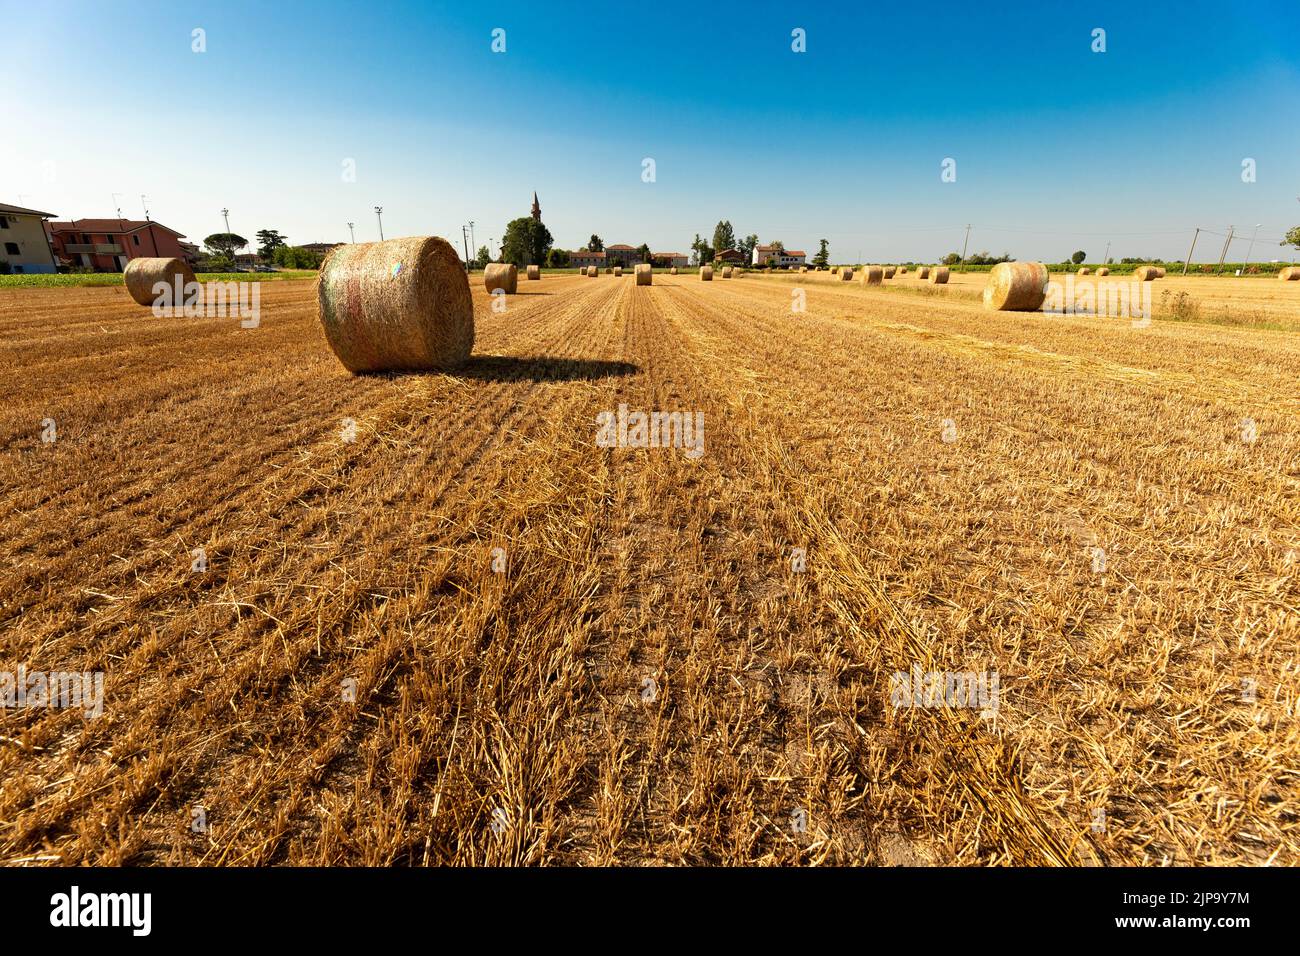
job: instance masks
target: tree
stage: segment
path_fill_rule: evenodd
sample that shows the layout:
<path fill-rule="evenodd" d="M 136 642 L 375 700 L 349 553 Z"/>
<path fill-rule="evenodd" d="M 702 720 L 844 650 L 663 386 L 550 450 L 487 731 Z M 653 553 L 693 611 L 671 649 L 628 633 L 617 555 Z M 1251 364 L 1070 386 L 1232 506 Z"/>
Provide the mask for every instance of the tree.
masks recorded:
<path fill-rule="evenodd" d="M 323 257 L 318 252 L 297 246 L 279 245 L 273 253 L 273 261 L 278 265 L 284 268 L 297 269 L 319 269 Z"/>
<path fill-rule="evenodd" d="M 651 251 L 648 244 L 643 243 L 636 251 L 642 262 L 649 263 L 651 260 Z"/>
<path fill-rule="evenodd" d="M 587 245 L 587 250 L 593 252 L 600 252 L 604 251 L 603 240 L 597 234 L 592 234 Z"/>
<path fill-rule="evenodd" d="M 570 255 L 568 251 L 561 249 L 552 248 L 547 255 L 546 265 L 550 268 L 562 268 L 567 267 L 570 263 Z"/>
<path fill-rule="evenodd" d="M 941 264 L 948 266 L 953 266 L 959 264 L 961 261 L 961 255 L 954 251 L 943 257 Z"/>
<path fill-rule="evenodd" d="M 745 262 L 748 263 L 752 261 L 754 249 L 759 245 L 759 237 L 755 234 L 751 234 L 739 243 L 739 249 L 745 257 Z"/>
<path fill-rule="evenodd" d="M 1289 245 L 1300 249 L 1300 226 L 1296 226 L 1289 230 L 1279 244 L 1285 246 Z"/>
<path fill-rule="evenodd" d="M 1084 251 L 1080 250 L 1074 252 L 1071 257 L 1071 261 L 1076 265 L 1082 264 L 1086 259 L 1086 254 Z"/>
<path fill-rule="evenodd" d="M 734 231 L 729 221 L 720 221 L 715 228 L 713 239 L 713 248 L 719 252 L 730 249 L 734 249 L 736 245 Z"/>
<path fill-rule="evenodd" d="M 204 240 L 204 245 L 214 254 L 233 261 L 237 250 L 244 248 L 248 245 L 247 239 L 233 233 L 218 233 L 207 236 Z"/>
<path fill-rule="evenodd" d="M 714 253 L 714 249 L 704 242 L 697 233 L 695 239 L 691 245 L 695 260 L 695 264 L 704 264 L 713 260 Z"/>
<path fill-rule="evenodd" d="M 276 230 L 264 229 L 256 232 L 256 237 L 260 245 L 258 252 L 259 257 L 269 261 L 273 259 L 277 249 L 287 245 L 287 239 Z"/>
<path fill-rule="evenodd" d="M 541 222 L 529 216 L 518 218 L 507 224 L 502 247 L 502 261 L 512 263 L 520 267 L 532 264 L 540 264 L 544 262 L 553 241 L 551 234 Z"/>
<path fill-rule="evenodd" d="M 820 247 L 818 252 L 813 258 L 812 262 L 815 267 L 825 268 L 829 265 L 828 244 L 828 240 L 824 239 L 819 239 Z"/>
<path fill-rule="evenodd" d="M 783 242 L 779 240 L 775 240 L 771 245 L 773 253 L 778 256 L 784 255 L 786 251 Z"/>

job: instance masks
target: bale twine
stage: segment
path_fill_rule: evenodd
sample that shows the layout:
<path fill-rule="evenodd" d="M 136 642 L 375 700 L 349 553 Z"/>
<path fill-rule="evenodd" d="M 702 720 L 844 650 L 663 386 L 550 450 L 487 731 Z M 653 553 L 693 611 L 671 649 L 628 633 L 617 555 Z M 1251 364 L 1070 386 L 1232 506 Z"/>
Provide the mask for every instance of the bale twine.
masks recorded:
<path fill-rule="evenodd" d="M 712 281 L 713 277 L 713 268 L 707 265 L 700 268 L 700 277 L 701 281 Z"/>
<path fill-rule="evenodd" d="M 925 280 L 929 277 L 930 267 L 926 266 L 918 267 L 917 278 L 920 280 Z"/>
<path fill-rule="evenodd" d="M 616 266 L 613 270 L 613 274 L 617 277 L 621 277 L 624 269 L 620 266 Z"/>
<path fill-rule="evenodd" d="M 949 277 L 949 271 L 948 267 L 942 266 L 934 268 L 930 273 L 930 282 L 933 284 L 947 284 Z"/>
<path fill-rule="evenodd" d="M 862 280 L 864 284 L 882 284 L 885 272 L 882 266 L 867 266 L 862 271 Z"/>
<path fill-rule="evenodd" d="M 589 277 L 598 277 L 599 272 L 598 267 L 594 266 L 588 266 L 585 271 L 585 274 Z"/>
<path fill-rule="evenodd" d="M 851 281 L 853 277 L 853 270 L 846 267 L 840 274 L 840 281 Z"/>
<path fill-rule="evenodd" d="M 319 313 L 328 344 L 344 366 L 353 373 L 392 370 L 423 370 L 455 367 L 469 357 L 474 341 L 473 303 L 466 272 L 454 248 L 439 237 L 411 237 L 372 243 L 342 244 L 331 251 L 322 263 L 317 283 Z"/>
<path fill-rule="evenodd" d="M 189 265 L 182 258 L 146 257 L 131 259 L 124 272 L 124 283 L 131 298 L 139 305 L 152 306 L 157 298 L 153 290 L 156 283 L 163 282 L 172 288 L 173 306 L 184 305 L 184 286 L 188 283 L 197 281 Z M 176 301 L 176 285 L 179 280 L 181 299 Z"/>
<path fill-rule="evenodd" d="M 1152 266 L 1141 266 L 1134 270 L 1134 278 L 1138 281 L 1144 282 L 1155 280 L 1158 276 L 1156 268 Z"/>
<path fill-rule="evenodd" d="M 1090 269 L 1087 267 L 1079 267 L 1077 274 L 1082 276 L 1086 276 L 1090 274 Z"/>
<path fill-rule="evenodd" d="M 993 266 L 983 293 L 983 304 L 986 309 L 1006 311 L 1037 311 L 1042 305 L 1050 275 L 1046 266 L 1038 262 L 1004 262 Z"/>
<path fill-rule="evenodd" d="M 729 266 L 724 266 L 722 269 L 722 279 L 728 279 L 732 278 L 733 274 L 733 267 Z"/>
<path fill-rule="evenodd" d="M 1293 267 L 1283 268 L 1279 273 L 1279 278 L 1283 281 L 1296 281 L 1300 280 L 1300 267 Z"/>
<path fill-rule="evenodd" d="M 526 274 L 528 280 L 540 280 L 540 268 L 536 265 L 527 265 Z"/>
<path fill-rule="evenodd" d="M 1108 276 L 1110 272 L 1109 267 L 1099 267 L 1096 271 L 1096 275 L 1100 277 L 1103 276 Z"/>
<path fill-rule="evenodd" d="M 884 279 L 891 279 L 895 277 L 896 271 L 896 267 L 890 266 L 884 268 Z"/>
<path fill-rule="evenodd" d="M 517 290 L 518 270 L 513 263 L 489 263 L 484 270 L 484 280 L 486 289 L 490 294 L 500 289 L 506 294 L 515 294 Z"/>
<path fill-rule="evenodd" d="M 635 283 L 638 287 L 643 285 L 648 286 L 652 284 L 652 268 L 650 264 L 638 264 L 635 268 Z"/>

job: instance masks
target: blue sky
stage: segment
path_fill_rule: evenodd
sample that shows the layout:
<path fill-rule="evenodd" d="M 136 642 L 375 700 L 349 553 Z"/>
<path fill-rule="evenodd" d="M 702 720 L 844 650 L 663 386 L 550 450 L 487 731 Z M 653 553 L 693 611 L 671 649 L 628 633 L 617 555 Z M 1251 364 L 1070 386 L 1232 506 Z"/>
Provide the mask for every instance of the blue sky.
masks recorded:
<path fill-rule="evenodd" d="M 1078 247 L 1099 259 L 1109 238 L 1112 255 L 1183 257 L 1194 226 L 1248 235 L 1261 223 L 1254 258 L 1290 257 L 1275 241 L 1300 219 L 1300 42 L 1293 0 L 1236 5 L 1189 3 L 1162 9 L 1115 3 L 1045 4 L 872 6 L 745 4 L 726 14 L 679 11 L 618 14 L 584 5 L 342 2 L 41 4 L 0 0 L 8 81 L 5 134 L 0 140 L 0 199 L 76 217 L 114 216 L 114 192 L 125 216 L 139 217 L 144 192 L 154 217 L 197 240 L 222 228 L 220 208 L 229 207 L 231 228 L 251 239 L 258 228 L 278 228 L 294 242 L 345 240 L 352 220 L 359 242 L 377 238 L 373 205 L 383 205 L 386 236 L 437 234 L 460 244 L 460 225 L 472 219 L 480 245 L 528 210 L 534 188 L 557 246 L 576 249 L 595 231 L 606 240 L 681 252 L 725 217 L 738 231 L 812 252 L 824 236 L 836 261 L 933 259 L 961 246 L 964 224 L 973 224 L 969 248 L 1057 261 Z M 1216 258 L 1223 239 L 1209 236 L 1196 258 Z M 941 182 L 943 159 L 956 159 L 957 182 Z M 807 53 L 790 50 L 794 28 L 805 29 Z M 1257 182 L 1241 182 L 1245 157 L 1256 160 Z M 506 53 L 491 52 L 493 29 L 505 29 Z M 1106 29 L 1106 53 L 1091 52 L 1096 27 Z M 656 182 L 642 182 L 642 160 L 655 159 Z M 195 28 L 206 30 L 206 53 L 191 51 Z M 355 160 L 356 182 L 343 181 L 344 161 Z"/>

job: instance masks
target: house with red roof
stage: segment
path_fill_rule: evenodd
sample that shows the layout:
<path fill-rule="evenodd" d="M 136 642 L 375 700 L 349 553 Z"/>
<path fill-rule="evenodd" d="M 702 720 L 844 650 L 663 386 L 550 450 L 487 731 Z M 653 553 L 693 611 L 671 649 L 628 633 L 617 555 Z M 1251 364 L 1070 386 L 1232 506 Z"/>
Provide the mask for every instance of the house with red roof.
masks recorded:
<path fill-rule="evenodd" d="M 80 219 L 48 223 L 54 253 L 62 266 L 90 268 L 97 272 L 122 272 L 131 259 L 140 257 L 191 258 L 193 245 L 180 242 L 185 236 L 159 222 L 116 219 Z"/>

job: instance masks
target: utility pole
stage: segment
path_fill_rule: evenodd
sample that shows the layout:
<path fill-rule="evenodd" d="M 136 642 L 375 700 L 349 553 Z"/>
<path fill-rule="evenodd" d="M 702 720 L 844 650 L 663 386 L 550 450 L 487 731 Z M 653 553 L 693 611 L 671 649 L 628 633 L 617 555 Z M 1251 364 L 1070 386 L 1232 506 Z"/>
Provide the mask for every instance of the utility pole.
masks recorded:
<path fill-rule="evenodd" d="M 462 236 L 465 253 L 465 265 L 467 273 L 470 269 L 470 264 L 468 248 L 469 244 L 468 239 L 468 231 L 466 225 L 462 225 Z"/>
<path fill-rule="evenodd" d="M 1262 224 L 1256 224 L 1251 238 L 1245 263 L 1243 265 L 1242 273 L 1244 276 L 1246 267 L 1249 263 L 1250 256 L 1253 251 L 1253 245 L 1257 236 L 1258 230 Z"/>
<path fill-rule="evenodd" d="M 971 225 L 967 224 L 963 246 L 962 257 L 962 272 L 965 272 L 965 263 L 967 251 L 969 236 Z"/>
<path fill-rule="evenodd" d="M 1106 250 L 1101 261 L 1101 265 L 1105 266 L 1108 262 L 1109 249 L 1111 245 L 1111 241 L 1107 241 Z"/>
<path fill-rule="evenodd" d="M 474 231 L 475 221 L 471 220 L 469 222 L 470 240 L 470 244 L 475 250 L 475 254 L 477 254 L 477 249 Z"/>
<path fill-rule="evenodd" d="M 227 234 L 231 233 L 228 220 L 228 209 L 224 207 L 221 211 L 222 216 L 225 223 L 225 229 Z"/>
<path fill-rule="evenodd" d="M 383 208 L 375 205 L 374 210 L 377 216 L 379 230 L 380 242 L 384 241 L 382 226 L 382 216 Z"/>
<path fill-rule="evenodd" d="M 1216 276 L 1220 274 L 1230 243 L 1233 237 L 1234 226 L 1230 225 L 1228 234 L 1225 240 L 1218 266 L 1216 269 Z"/>
<path fill-rule="evenodd" d="M 1195 246 L 1200 230 L 1197 226 L 1188 255 L 1184 265 L 1183 274 L 1186 277 L 1189 267 L 1191 258 L 1194 252 Z"/>
<path fill-rule="evenodd" d="M 348 221 L 347 226 L 349 229 L 352 244 L 355 244 L 354 223 Z"/>

